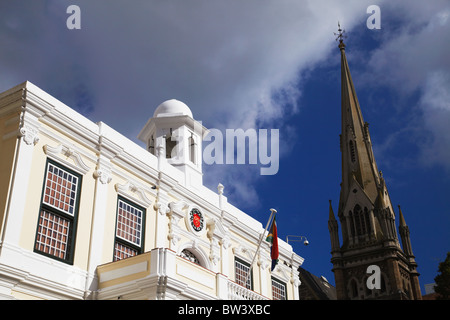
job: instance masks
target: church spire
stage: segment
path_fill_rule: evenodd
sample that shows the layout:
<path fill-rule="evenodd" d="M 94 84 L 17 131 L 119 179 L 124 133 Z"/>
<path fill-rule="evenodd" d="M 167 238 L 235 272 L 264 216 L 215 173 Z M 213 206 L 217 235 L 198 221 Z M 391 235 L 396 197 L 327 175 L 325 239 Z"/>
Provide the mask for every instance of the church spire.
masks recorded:
<path fill-rule="evenodd" d="M 412 254 L 408 228 L 401 210 L 399 216 L 400 221 L 399 232 L 401 236 L 404 250 L 400 246 L 395 223 L 395 215 L 383 175 L 379 172 L 374 158 L 368 126 L 364 121 L 347 60 L 344 41 L 344 30 L 339 26 L 337 37 L 341 59 L 341 119 L 342 131 L 340 137 L 342 164 L 342 181 L 337 214 L 342 232 L 342 247 L 339 242 L 338 223 L 336 219 L 330 202 L 328 226 L 330 232 L 332 263 L 336 286 L 337 299 L 421 299 L 420 286 L 418 280 L 417 265 Z M 367 274 L 366 270 L 369 265 L 378 265 L 383 272 L 383 284 L 378 292 L 366 287 Z"/>
<path fill-rule="evenodd" d="M 343 41 L 344 35 L 344 31 L 339 27 L 339 32 L 338 36 L 341 55 L 341 116 L 342 120 L 341 127 L 342 177 L 342 190 L 349 192 L 355 189 L 351 185 L 356 182 L 373 204 L 378 196 L 378 189 L 380 185 L 380 179 L 374 157 L 368 127 L 368 123 L 364 122 L 361 110 L 347 60 L 345 50 L 345 45 Z"/>

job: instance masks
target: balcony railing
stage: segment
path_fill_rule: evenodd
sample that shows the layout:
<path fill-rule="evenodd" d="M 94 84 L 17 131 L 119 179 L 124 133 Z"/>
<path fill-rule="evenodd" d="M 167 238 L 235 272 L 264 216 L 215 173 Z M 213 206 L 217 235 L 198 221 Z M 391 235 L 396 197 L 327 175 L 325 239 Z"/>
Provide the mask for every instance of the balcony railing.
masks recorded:
<path fill-rule="evenodd" d="M 228 288 L 228 299 L 231 300 L 269 300 L 268 298 L 261 295 L 236 283 L 230 280 L 229 279 L 227 284 Z"/>

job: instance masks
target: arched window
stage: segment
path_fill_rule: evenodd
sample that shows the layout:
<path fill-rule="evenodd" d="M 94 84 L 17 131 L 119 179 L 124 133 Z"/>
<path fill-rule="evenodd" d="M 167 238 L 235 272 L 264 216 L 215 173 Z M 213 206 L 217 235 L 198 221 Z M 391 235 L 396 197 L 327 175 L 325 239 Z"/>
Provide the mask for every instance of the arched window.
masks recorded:
<path fill-rule="evenodd" d="M 176 155 L 176 148 L 175 148 L 177 143 L 176 139 L 173 135 L 172 133 L 172 129 L 170 129 L 170 134 L 166 136 L 166 158 L 169 159 L 174 158 Z"/>
<path fill-rule="evenodd" d="M 381 281 L 380 286 L 380 290 L 382 294 L 386 292 L 386 281 L 384 276 L 382 275 L 381 274 L 381 279 L 380 279 Z"/>
<path fill-rule="evenodd" d="M 366 229 L 367 234 L 370 234 L 371 232 L 371 225 L 370 221 L 369 214 L 367 207 L 365 207 L 364 210 L 364 215 L 365 219 Z"/>
<path fill-rule="evenodd" d="M 354 208 L 353 213 L 355 232 L 357 236 L 362 236 L 370 233 L 370 223 L 369 214 L 367 208 L 365 207 L 363 212 L 360 206 L 357 203 Z"/>
<path fill-rule="evenodd" d="M 350 225 L 351 236 L 354 237 L 355 235 L 355 226 L 354 217 L 352 211 L 349 211 Z"/>
<path fill-rule="evenodd" d="M 365 233 L 363 228 L 364 224 L 362 220 L 363 220 L 363 218 L 361 214 L 361 208 L 359 205 L 355 205 L 354 210 L 354 214 L 356 234 L 357 235 L 359 236 Z"/>
<path fill-rule="evenodd" d="M 355 279 L 352 279 L 350 282 L 350 297 L 353 298 L 357 298 L 358 296 L 358 287 L 357 283 Z"/>
<path fill-rule="evenodd" d="M 187 249 L 183 249 L 180 254 L 180 256 L 196 264 L 200 265 L 200 261 L 199 260 L 195 255 L 195 254 L 191 252 L 191 251 Z"/>

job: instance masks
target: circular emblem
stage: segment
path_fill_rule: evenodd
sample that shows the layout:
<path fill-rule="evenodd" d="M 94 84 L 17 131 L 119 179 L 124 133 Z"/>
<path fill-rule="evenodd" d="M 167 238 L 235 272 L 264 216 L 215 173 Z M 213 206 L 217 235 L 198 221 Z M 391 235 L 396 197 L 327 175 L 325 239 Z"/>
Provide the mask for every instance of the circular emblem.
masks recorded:
<path fill-rule="evenodd" d="M 189 216 L 190 223 L 193 229 L 198 232 L 202 230 L 204 226 L 204 219 L 203 214 L 196 208 L 194 208 L 190 211 Z"/>

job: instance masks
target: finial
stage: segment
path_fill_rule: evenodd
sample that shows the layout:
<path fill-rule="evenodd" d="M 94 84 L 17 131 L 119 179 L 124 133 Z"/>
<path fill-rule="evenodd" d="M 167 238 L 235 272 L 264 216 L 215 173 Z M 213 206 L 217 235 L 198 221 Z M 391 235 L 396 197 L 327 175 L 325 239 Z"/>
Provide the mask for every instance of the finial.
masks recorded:
<path fill-rule="evenodd" d="M 345 30 L 341 29 L 340 23 L 338 20 L 338 33 L 334 33 L 335 36 L 337 36 L 336 39 L 336 41 L 339 40 L 339 48 L 345 47 L 345 44 L 343 43 L 343 39 L 348 37 L 344 34 L 345 32 Z"/>

